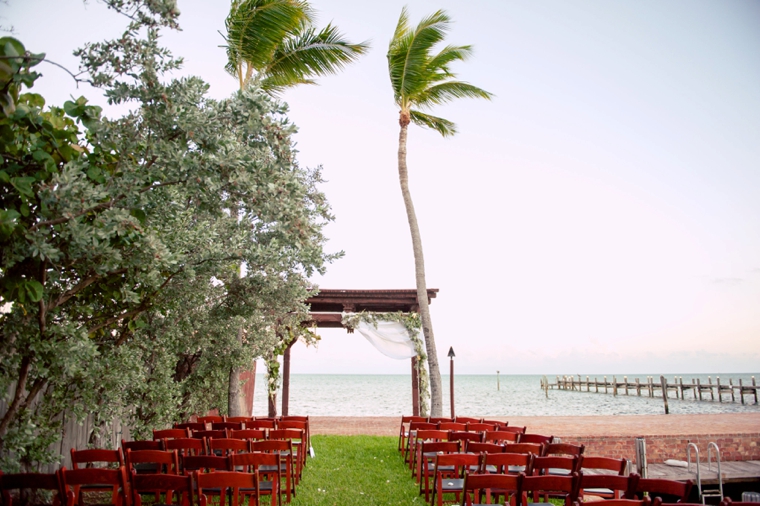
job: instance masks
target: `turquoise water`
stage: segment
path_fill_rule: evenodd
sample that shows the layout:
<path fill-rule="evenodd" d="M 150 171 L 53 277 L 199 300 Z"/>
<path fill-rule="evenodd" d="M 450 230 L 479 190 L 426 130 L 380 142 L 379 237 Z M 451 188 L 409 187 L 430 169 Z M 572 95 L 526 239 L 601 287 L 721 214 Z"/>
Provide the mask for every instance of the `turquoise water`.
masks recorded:
<path fill-rule="evenodd" d="M 617 397 L 610 394 L 550 390 L 547 398 L 540 386 L 541 375 L 500 375 L 498 391 L 496 375 L 455 375 L 455 410 L 459 415 L 480 417 L 645 414 L 660 414 L 664 412 L 662 397 L 637 397 L 634 390 L 628 397 L 621 392 Z M 317 416 L 398 416 L 411 413 L 411 380 L 409 375 L 345 375 L 293 374 L 290 383 L 290 414 Z M 760 412 L 760 406 L 754 404 L 754 397 L 745 396 L 746 405 L 730 401 L 730 396 L 723 395 L 724 402 L 694 401 L 692 392 L 686 392 L 686 400 L 676 400 L 671 392 L 669 402 L 670 412 L 686 414 L 701 413 Z M 264 375 L 257 375 L 253 415 L 264 416 L 267 412 Z M 749 385 L 753 374 L 719 374 L 722 384 L 727 384 L 730 377 L 737 385 L 740 378 Z M 449 414 L 449 376 L 443 376 L 444 400 L 444 414 Z M 692 378 L 699 378 L 703 384 L 707 382 L 707 375 L 684 375 L 683 383 L 691 383 Z M 637 376 L 644 383 L 647 375 L 627 375 L 632 383 Z M 281 398 L 281 392 L 278 396 L 278 406 Z M 673 383 L 673 374 L 668 379 Z M 716 375 L 711 375 L 714 384 Z M 760 374 L 753 375 L 760 380 Z M 603 376 L 596 376 L 601 382 Z"/>

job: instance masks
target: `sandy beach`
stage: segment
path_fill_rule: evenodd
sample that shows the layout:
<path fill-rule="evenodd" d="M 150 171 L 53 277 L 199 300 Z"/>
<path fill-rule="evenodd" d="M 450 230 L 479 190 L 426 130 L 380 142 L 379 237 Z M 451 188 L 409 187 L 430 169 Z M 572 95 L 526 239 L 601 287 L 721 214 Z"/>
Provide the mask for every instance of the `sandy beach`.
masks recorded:
<path fill-rule="evenodd" d="M 524 417 L 494 418 L 501 420 L 508 420 L 511 425 L 526 426 L 529 432 L 554 435 L 562 438 L 604 436 L 621 437 L 654 436 L 678 436 L 688 434 L 710 435 L 727 434 L 754 434 L 760 432 L 760 413 L 725 414 L 655 415 L 547 417 Z M 311 434 L 354 435 L 398 435 L 400 417 L 311 417 Z"/>

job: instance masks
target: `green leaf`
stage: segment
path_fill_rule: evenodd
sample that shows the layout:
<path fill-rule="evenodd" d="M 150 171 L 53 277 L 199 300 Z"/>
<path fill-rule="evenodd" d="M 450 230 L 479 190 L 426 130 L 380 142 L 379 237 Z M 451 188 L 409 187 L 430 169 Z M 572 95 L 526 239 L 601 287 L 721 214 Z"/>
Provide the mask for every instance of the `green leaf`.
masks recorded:
<path fill-rule="evenodd" d="M 103 184 L 105 181 L 105 179 L 100 168 L 96 166 L 92 166 L 87 170 L 87 174 L 90 179 L 98 183 Z"/>
<path fill-rule="evenodd" d="M 32 198 L 34 194 L 31 184 L 35 182 L 35 178 L 31 177 L 15 177 L 10 180 L 11 185 L 21 194 L 27 197 Z"/>
<path fill-rule="evenodd" d="M 20 213 L 13 209 L 9 209 L 5 210 L 0 210 L 0 237 L 6 239 L 10 236 L 17 225 L 17 220 L 20 216 Z"/>
<path fill-rule="evenodd" d="M 71 101 L 65 101 L 63 108 L 67 115 L 74 117 L 77 117 L 82 114 L 83 108 L 76 103 Z"/>
<path fill-rule="evenodd" d="M 25 282 L 23 286 L 24 290 L 28 296 L 29 300 L 33 302 L 38 302 L 41 300 L 43 293 L 43 288 L 42 284 L 35 280 L 30 280 Z"/>
<path fill-rule="evenodd" d="M 130 210 L 130 215 L 136 218 L 140 223 L 144 225 L 147 218 L 146 214 L 143 209 L 138 208 L 134 208 Z"/>
<path fill-rule="evenodd" d="M 43 108 L 45 104 L 45 99 L 40 94 L 32 93 L 27 93 L 20 95 L 19 100 L 24 101 L 29 105 L 33 107 Z"/>

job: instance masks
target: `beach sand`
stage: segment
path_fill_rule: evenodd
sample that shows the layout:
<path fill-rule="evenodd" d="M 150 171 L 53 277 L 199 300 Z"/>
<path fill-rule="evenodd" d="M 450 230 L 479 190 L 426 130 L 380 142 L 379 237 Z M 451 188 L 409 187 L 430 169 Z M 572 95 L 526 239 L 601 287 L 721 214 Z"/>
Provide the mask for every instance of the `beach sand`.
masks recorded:
<path fill-rule="evenodd" d="M 755 434 L 760 432 L 760 412 L 752 413 L 669 415 L 580 416 L 534 417 L 494 417 L 498 420 L 508 420 L 510 425 L 526 426 L 529 432 L 556 436 L 569 439 L 573 437 L 608 436 L 620 437 L 697 435 Z M 309 418 L 311 434 L 343 435 L 374 435 L 397 436 L 399 432 L 400 417 L 326 417 L 318 416 Z"/>

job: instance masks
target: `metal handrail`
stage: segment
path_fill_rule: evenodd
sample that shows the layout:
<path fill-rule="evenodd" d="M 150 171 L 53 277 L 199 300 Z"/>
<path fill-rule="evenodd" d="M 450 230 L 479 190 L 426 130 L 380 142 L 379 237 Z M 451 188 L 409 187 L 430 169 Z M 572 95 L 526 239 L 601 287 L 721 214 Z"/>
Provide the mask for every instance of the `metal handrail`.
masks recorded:
<path fill-rule="evenodd" d="M 712 448 L 714 447 L 715 449 L 717 468 L 718 481 L 719 485 L 719 490 L 721 501 L 723 500 L 723 488 L 721 468 L 721 463 L 720 452 L 719 448 L 715 442 L 709 442 L 708 445 L 708 470 L 712 471 L 711 465 L 712 455 Z"/>
<path fill-rule="evenodd" d="M 689 442 L 687 445 L 687 471 L 691 473 L 691 449 L 693 448 L 695 452 L 696 456 L 696 474 L 699 497 L 704 505 L 704 498 L 702 495 L 700 468 L 699 449 L 695 443 Z"/>

